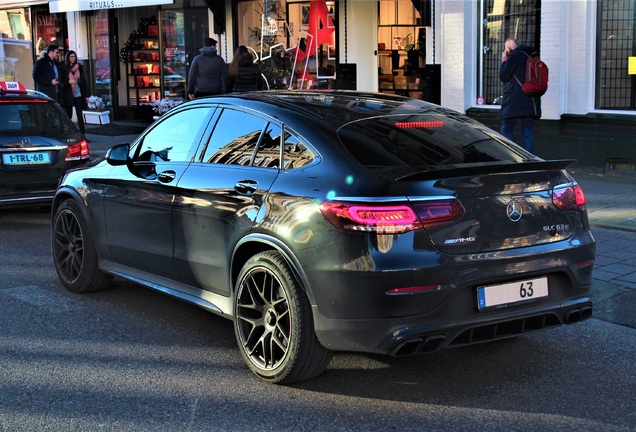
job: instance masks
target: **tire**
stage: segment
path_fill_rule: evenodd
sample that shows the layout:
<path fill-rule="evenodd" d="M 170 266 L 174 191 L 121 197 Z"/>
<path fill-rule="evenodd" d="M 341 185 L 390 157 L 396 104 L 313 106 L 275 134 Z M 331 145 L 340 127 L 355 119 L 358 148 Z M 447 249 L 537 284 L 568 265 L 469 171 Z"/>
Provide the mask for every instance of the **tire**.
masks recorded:
<path fill-rule="evenodd" d="M 81 293 L 103 290 L 111 284 L 113 277 L 98 269 L 98 258 L 92 234 L 79 205 L 74 201 L 69 199 L 63 202 L 57 209 L 53 220 L 52 233 L 52 252 L 56 271 L 61 282 L 70 292 Z"/>
<path fill-rule="evenodd" d="M 318 341 L 314 331 L 311 310 L 308 299 L 293 274 L 288 264 L 276 251 L 266 251 L 255 255 L 246 262 L 238 276 L 234 302 L 234 324 L 235 334 L 241 355 L 251 370 L 264 381 L 279 384 L 289 384 L 311 379 L 324 372 L 332 358 L 332 352 L 324 348 Z"/>

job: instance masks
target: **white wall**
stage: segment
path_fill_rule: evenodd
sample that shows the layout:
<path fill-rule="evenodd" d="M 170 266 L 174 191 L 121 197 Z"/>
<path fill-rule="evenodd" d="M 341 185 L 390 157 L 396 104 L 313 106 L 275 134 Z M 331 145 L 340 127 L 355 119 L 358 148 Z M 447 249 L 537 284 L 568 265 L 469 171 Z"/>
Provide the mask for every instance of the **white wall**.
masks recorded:
<path fill-rule="evenodd" d="M 568 15 L 569 2 L 543 0 L 541 8 L 541 43 L 540 50 L 541 58 L 548 67 L 550 80 L 547 93 L 541 98 L 543 119 L 559 119 L 564 107 L 567 96 L 568 80 L 578 81 L 582 76 L 568 77 L 568 68 L 577 67 L 573 64 L 569 64 L 568 51 L 579 51 L 585 37 L 580 37 L 576 40 L 570 40 L 569 31 L 573 27 L 583 36 L 585 27 L 584 21 L 580 21 L 573 26 L 571 22 L 572 17 Z M 569 43 L 573 44 L 570 50 Z M 581 55 L 578 60 L 583 59 Z"/>
<path fill-rule="evenodd" d="M 377 28 L 378 24 L 377 9 L 377 2 L 366 0 L 349 0 L 345 2 L 340 2 L 339 17 L 339 63 L 345 63 L 345 15 L 347 24 L 347 56 L 347 62 L 357 64 L 357 90 L 364 91 L 378 91 L 377 55 L 373 55 L 377 49 Z M 345 3 L 348 9 L 345 14 Z"/>
<path fill-rule="evenodd" d="M 461 0 L 436 0 L 436 17 L 435 30 L 437 34 L 436 39 L 436 63 L 441 64 L 441 105 L 464 113 L 466 106 L 472 98 L 470 95 L 475 92 L 467 88 L 467 74 L 474 74 L 474 66 L 466 64 L 465 60 L 471 58 L 475 50 L 475 44 L 471 43 L 473 36 L 467 32 L 466 22 L 470 22 L 472 2 L 465 2 Z"/>

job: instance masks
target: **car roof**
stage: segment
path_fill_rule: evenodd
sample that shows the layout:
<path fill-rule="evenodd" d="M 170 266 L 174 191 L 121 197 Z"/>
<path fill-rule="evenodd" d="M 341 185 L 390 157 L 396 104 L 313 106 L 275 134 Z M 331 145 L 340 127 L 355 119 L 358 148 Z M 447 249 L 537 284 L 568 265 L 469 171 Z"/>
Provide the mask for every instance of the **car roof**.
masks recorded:
<path fill-rule="evenodd" d="M 434 111 L 448 114 L 461 115 L 455 112 L 424 101 L 380 93 L 339 90 L 271 90 L 240 93 L 197 99 L 190 103 L 204 103 L 209 102 L 242 106 L 259 110 L 275 107 L 279 111 L 295 116 L 299 115 L 311 119 L 320 119 L 328 121 L 332 124 L 338 124 L 342 125 L 357 120 L 380 116 L 401 114 L 406 115 Z"/>

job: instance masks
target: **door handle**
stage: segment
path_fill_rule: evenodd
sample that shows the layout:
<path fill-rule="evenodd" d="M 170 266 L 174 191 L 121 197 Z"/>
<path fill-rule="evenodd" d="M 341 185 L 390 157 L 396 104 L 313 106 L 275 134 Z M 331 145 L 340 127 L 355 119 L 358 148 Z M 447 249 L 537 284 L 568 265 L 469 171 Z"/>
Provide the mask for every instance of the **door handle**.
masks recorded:
<path fill-rule="evenodd" d="M 171 170 L 169 171 L 165 171 L 157 175 L 158 180 L 163 183 L 169 183 L 173 181 L 176 177 L 176 172 Z"/>
<path fill-rule="evenodd" d="M 238 182 L 237 182 L 234 187 L 236 191 L 242 194 L 248 195 L 252 194 L 256 192 L 258 188 L 258 184 L 256 181 L 252 180 L 242 180 Z"/>

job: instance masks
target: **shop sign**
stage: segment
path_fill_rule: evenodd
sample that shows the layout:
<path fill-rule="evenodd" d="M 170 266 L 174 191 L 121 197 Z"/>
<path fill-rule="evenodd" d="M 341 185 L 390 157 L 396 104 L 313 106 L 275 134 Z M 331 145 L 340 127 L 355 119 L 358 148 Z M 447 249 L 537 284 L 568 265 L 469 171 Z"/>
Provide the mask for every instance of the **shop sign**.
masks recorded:
<path fill-rule="evenodd" d="M 49 7 L 50 13 L 70 12 L 79 11 L 95 11 L 109 9 L 150 6 L 166 4 L 173 4 L 175 0 L 49 0 Z"/>
<path fill-rule="evenodd" d="M 628 74 L 631 75 L 636 75 L 636 57 L 628 57 Z"/>

